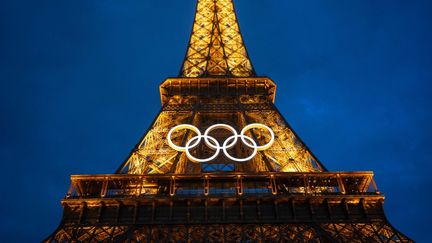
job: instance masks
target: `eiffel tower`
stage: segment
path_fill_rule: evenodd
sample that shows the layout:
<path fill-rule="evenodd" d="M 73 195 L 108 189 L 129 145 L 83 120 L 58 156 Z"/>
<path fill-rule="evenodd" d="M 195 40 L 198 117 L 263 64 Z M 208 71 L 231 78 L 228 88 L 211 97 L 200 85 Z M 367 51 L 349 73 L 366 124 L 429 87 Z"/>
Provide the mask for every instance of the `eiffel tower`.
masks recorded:
<path fill-rule="evenodd" d="M 394 228 L 386 218 L 383 208 L 384 197 L 378 190 L 373 178 L 373 172 L 329 172 L 293 130 L 275 106 L 276 84 L 268 77 L 257 76 L 247 53 L 239 28 L 232 0 L 198 0 L 193 28 L 185 58 L 179 76 L 165 80 L 160 86 L 161 110 L 148 130 L 115 174 L 91 175 L 72 175 L 70 188 L 62 202 L 64 212 L 60 225 L 45 241 L 52 242 L 290 242 L 413 242 Z"/>

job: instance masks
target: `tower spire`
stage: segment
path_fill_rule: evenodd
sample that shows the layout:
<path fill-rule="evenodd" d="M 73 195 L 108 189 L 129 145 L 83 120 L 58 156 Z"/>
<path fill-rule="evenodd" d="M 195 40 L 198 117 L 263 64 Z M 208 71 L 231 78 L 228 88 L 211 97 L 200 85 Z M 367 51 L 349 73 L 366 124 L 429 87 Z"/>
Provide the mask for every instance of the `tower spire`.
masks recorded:
<path fill-rule="evenodd" d="M 193 27 L 186 55 L 179 76 L 184 77 L 197 77 L 218 76 L 243 77 L 256 76 L 251 62 L 248 56 L 238 24 L 232 0 L 198 0 Z"/>

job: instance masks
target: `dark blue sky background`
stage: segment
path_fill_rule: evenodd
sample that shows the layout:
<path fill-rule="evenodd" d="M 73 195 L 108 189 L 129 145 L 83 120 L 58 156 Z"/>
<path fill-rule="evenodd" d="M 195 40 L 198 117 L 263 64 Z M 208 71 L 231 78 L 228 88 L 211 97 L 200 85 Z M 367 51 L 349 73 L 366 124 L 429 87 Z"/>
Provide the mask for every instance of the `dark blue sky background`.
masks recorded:
<path fill-rule="evenodd" d="M 142 0 L 38 0 L 0 1 L 0 158 L 2 169 L 0 240 L 4 242 L 36 242 L 48 236 L 59 224 L 62 211 L 60 201 L 68 189 L 70 174 L 113 173 L 148 127 L 160 108 L 158 86 L 166 77 L 177 75 L 185 53 L 193 19 L 195 0 L 146 1 Z M 269 75 L 278 85 L 276 104 L 299 135 L 330 170 L 374 170 L 379 189 L 386 195 L 385 210 L 393 225 L 419 242 L 427 242 L 430 235 L 432 148 L 432 65 L 432 1 L 376 0 L 350 1 L 236 0 L 236 6 L 243 35 L 253 63 L 259 75 Z"/>

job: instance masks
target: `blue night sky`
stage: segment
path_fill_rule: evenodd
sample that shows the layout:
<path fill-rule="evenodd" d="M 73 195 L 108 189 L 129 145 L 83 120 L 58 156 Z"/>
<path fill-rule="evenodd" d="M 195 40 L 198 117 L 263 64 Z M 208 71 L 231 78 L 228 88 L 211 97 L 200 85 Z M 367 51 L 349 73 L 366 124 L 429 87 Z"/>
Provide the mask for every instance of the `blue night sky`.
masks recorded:
<path fill-rule="evenodd" d="M 0 1 L 0 160 L 2 164 L 2 178 L 0 240 L 4 242 L 37 242 L 48 236 L 59 224 L 62 211 L 60 200 L 67 192 L 70 174 L 114 173 L 160 110 L 158 86 L 166 77 L 177 75 L 185 53 L 193 19 L 195 0 L 146 1 L 142 0 L 38 0 Z M 386 196 L 385 207 L 387 215 L 394 226 L 418 242 L 426 242 L 430 233 L 430 217 L 432 154 L 432 67 L 432 1 L 426 0 L 301 1 L 297 0 L 235 0 L 239 21 L 250 56 L 258 74 L 270 76 L 278 85 L 276 104 L 295 130 L 329 170 L 340 171 L 373 170 L 379 187 Z"/>

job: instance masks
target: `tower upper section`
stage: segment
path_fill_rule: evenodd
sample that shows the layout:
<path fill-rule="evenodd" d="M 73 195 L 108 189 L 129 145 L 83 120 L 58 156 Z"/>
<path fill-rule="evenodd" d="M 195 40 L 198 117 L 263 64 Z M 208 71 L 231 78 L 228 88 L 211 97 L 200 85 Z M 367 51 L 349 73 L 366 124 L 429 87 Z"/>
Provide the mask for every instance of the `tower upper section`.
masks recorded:
<path fill-rule="evenodd" d="M 247 77 L 256 76 L 251 62 L 248 56 L 238 24 L 232 0 L 198 0 L 194 23 L 187 52 L 180 73 L 179 77 L 210 77 L 215 76 L 238 77 Z"/>

